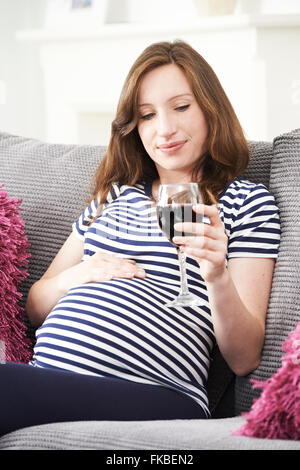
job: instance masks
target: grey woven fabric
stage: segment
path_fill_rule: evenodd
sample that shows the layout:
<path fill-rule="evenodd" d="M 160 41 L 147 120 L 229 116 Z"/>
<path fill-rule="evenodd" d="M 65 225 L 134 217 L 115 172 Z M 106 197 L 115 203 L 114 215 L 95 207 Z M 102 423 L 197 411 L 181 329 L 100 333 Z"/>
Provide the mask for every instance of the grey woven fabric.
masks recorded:
<path fill-rule="evenodd" d="M 280 211 L 281 225 L 281 239 L 278 259 L 276 263 L 269 306 L 267 314 L 266 335 L 261 364 L 253 373 L 246 377 L 238 377 L 236 381 L 236 413 L 248 410 L 252 404 L 253 398 L 259 396 L 260 390 L 254 391 L 250 380 L 255 379 L 264 381 L 276 372 L 281 365 L 282 349 L 282 343 L 300 320 L 300 274 L 299 270 L 300 262 L 300 138 L 300 128 L 287 134 L 277 137 L 274 141 L 273 157 L 270 176 L 270 190 L 274 195 Z"/>
<path fill-rule="evenodd" d="M 249 147 L 250 159 L 248 167 L 243 176 L 253 182 L 263 184 L 269 189 L 271 163 L 273 155 L 273 147 L 271 142 L 257 141 L 249 141 L 248 143 Z"/>
<path fill-rule="evenodd" d="M 8 192 L 9 196 L 22 199 L 21 214 L 25 223 L 25 231 L 31 245 L 30 251 L 29 270 L 30 276 L 25 280 L 20 289 L 23 294 L 22 306 L 24 305 L 29 287 L 42 276 L 63 243 L 70 233 L 72 224 L 86 205 L 86 201 L 90 193 L 89 182 L 105 151 L 105 147 L 49 144 L 36 140 L 0 133 L 0 184 L 4 184 L 3 190 Z M 33 332 L 29 327 L 29 334 L 33 336 Z"/>
<path fill-rule="evenodd" d="M 115 450 L 136 450 L 140 449 L 147 450 L 155 449 L 172 450 L 264 450 L 300 450 L 300 441 L 295 441 L 262 439 L 236 436 L 232 433 L 240 428 L 245 421 L 240 417 L 222 419 L 202 420 L 143 421 L 121 422 L 110 421 L 97 422 L 80 422 L 53 424 L 31 427 L 8 434 L 0 439 L 0 450 L 48 450 L 70 450 L 74 449 L 81 450 L 112 450 L 112 455 Z"/>

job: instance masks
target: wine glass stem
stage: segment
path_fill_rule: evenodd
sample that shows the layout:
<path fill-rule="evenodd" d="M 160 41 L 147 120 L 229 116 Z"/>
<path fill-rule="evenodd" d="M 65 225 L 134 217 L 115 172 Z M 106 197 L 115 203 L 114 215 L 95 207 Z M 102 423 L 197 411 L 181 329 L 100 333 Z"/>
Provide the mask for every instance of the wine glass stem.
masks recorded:
<path fill-rule="evenodd" d="M 179 249 L 178 250 L 179 267 L 180 271 L 180 291 L 179 295 L 185 295 L 189 294 L 186 269 L 186 254 Z"/>

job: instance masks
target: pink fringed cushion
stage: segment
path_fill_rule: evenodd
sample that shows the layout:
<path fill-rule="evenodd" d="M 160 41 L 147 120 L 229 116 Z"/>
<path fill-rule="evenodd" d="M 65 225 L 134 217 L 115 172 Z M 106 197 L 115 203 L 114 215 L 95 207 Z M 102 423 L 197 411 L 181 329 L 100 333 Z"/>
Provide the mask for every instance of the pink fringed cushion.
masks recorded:
<path fill-rule="evenodd" d="M 6 361 L 17 362 L 29 362 L 32 352 L 31 342 L 26 335 L 26 328 L 24 322 L 25 311 L 19 304 L 21 295 L 18 291 L 18 287 L 21 282 L 27 275 L 26 269 L 28 264 L 29 252 L 28 253 L 29 244 L 24 231 L 24 223 L 19 214 L 19 206 L 21 201 L 11 198 L 2 190 L 2 186 L 0 186 L 0 340 L 2 347 L 5 345 L 5 357 Z"/>
<path fill-rule="evenodd" d="M 295 330 L 293 330 L 283 344 L 283 349 L 286 353 L 282 359 L 282 365 L 274 375 L 265 382 L 257 381 L 253 381 L 254 387 L 263 389 L 260 397 L 254 401 L 250 412 L 244 414 L 247 420 L 245 425 L 233 434 L 260 438 L 300 440 L 300 321 Z"/>

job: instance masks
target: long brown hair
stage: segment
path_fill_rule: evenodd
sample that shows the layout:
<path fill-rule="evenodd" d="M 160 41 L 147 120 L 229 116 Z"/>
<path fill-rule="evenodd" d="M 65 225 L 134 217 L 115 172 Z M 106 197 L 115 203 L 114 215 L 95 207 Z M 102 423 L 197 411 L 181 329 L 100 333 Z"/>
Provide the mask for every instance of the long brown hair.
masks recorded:
<path fill-rule="evenodd" d="M 194 170 L 193 181 L 198 182 L 205 203 L 216 202 L 219 194 L 230 180 L 241 175 L 247 166 L 249 157 L 248 145 L 239 122 L 231 104 L 224 91 L 216 75 L 210 66 L 200 54 L 185 42 L 177 40 L 173 42 L 158 42 L 147 47 L 137 59 L 129 71 L 120 96 L 115 118 L 112 123 L 110 140 L 107 151 L 93 177 L 94 187 L 93 198 L 100 197 L 100 204 L 104 203 L 111 186 L 115 182 L 132 186 L 138 182 L 149 182 L 159 178 L 155 165 L 145 150 L 137 131 L 138 113 L 138 98 L 140 83 L 145 74 L 157 67 L 168 64 L 173 63 L 181 68 L 189 81 L 196 99 L 206 119 L 208 128 L 207 149 L 205 156 L 199 156 L 199 160 Z M 201 171 L 201 181 L 199 176 Z"/>

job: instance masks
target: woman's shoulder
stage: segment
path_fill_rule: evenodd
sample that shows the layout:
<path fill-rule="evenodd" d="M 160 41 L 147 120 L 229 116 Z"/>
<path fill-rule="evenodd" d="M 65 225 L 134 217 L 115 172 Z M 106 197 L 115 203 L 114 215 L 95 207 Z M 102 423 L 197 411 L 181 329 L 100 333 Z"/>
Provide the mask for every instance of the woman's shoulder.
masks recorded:
<path fill-rule="evenodd" d="M 236 201 L 240 200 L 242 202 L 249 198 L 257 198 L 272 197 L 271 193 L 266 186 L 261 183 L 256 183 L 248 180 L 244 178 L 236 178 L 229 182 L 226 186 L 222 192 L 219 197 L 219 202 L 227 200 Z"/>
<path fill-rule="evenodd" d="M 251 224 L 254 224 L 269 220 L 273 223 L 278 223 L 279 211 L 274 197 L 267 188 L 266 186 L 260 183 L 255 183 L 243 178 L 239 178 L 228 183 L 218 201 L 219 208 L 228 226 L 237 223 L 248 223 L 251 218 Z"/>

